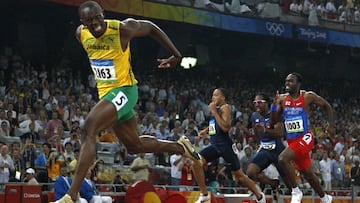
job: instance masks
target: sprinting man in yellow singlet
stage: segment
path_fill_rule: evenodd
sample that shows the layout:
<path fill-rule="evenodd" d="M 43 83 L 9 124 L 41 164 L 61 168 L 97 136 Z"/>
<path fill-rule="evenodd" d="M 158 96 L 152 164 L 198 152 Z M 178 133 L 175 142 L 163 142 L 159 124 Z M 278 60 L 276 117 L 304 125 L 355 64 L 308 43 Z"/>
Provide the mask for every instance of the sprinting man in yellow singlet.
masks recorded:
<path fill-rule="evenodd" d="M 89 113 L 82 129 L 81 147 L 78 162 L 71 187 L 66 195 L 56 202 L 61 203 L 71 203 L 76 201 L 79 190 L 85 176 L 96 155 L 96 137 L 99 131 L 109 127 L 112 127 L 118 138 L 126 147 L 129 153 L 162 152 L 170 152 L 182 155 L 197 161 L 199 157 L 188 140 L 184 137 L 180 138 L 177 142 L 173 142 L 158 140 L 151 136 L 139 136 L 137 132 L 137 123 L 135 118 L 134 107 L 138 100 L 138 94 L 137 81 L 134 76 L 130 62 L 130 40 L 137 37 L 149 36 L 156 40 L 168 50 L 172 55 L 166 59 L 158 59 L 159 64 L 158 68 L 169 68 L 178 64 L 182 56 L 169 38 L 160 28 L 150 21 L 143 20 L 127 19 L 123 21 L 113 20 L 105 20 L 103 10 L 98 3 L 91 1 L 85 1 L 79 8 L 79 13 L 82 24 L 76 29 L 76 36 L 87 53 L 91 67 L 96 80 L 100 100 Z"/>

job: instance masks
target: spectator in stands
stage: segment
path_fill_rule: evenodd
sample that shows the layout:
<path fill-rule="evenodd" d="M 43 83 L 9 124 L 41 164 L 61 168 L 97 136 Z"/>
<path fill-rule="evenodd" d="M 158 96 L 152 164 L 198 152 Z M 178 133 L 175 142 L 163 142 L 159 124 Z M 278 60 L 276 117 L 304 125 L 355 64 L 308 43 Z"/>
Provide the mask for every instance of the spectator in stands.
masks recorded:
<path fill-rule="evenodd" d="M 66 194 L 70 187 L 72 183 L 72 179 L 68 176 L 68 173 L 66 165 L 63 165 L 61 168 L 61 174 L 55 181 L 54 186 L 55 196 L 55 200 L 59 200 L 61 198 Z M 78 198 L 80 199 L 80 203 L 86 203 L 88 202 L 84 199 L 82 198 Z"/>
<path fill-rule="evenodd" d="M 184 120 L 183 118 L 182 124 L 182 128 L 186 130 L 187 129 L 189 124 L 191 120 L 193 120 L 192 114 L 189 112 L 188 113 L 187 112 Z"/>
<path fill-rule="evenodd" d="M 176 187 L 172 188 L 174 190 L 178 190 L 177 186 L 178 187 L 179 186 L 181 178 L 181 173 L 183 162 L 183 157 L 180 155 L 174 154 L 170 156 L 171 174 L 171 185 Z"/>
<path fill-rule="evenodd" d="M 210 146 L 211 145 L 210 138 L 209 137 L 205 137 L 200 141 L 202 141 L 200 147 L 201 147 L 200 150 L 204 150 L 203 149 Z"/>
<path fill-rule="evenodd" d="M 320 183 L 322 182 L 321 175 L 321 168 L 320 163 L 319 156 L 317 151 L 313 151 L 311 155 L 311 161 L 312 165 L 311 166 L 313 171 L 315 175 L 318 179 Z"/>
<path fill-rule="evenodd" d="M 45 109 L 42 108 L 39 112 L 38 119 L 36 120 L 40 127 L 38 127 L 42 129 L 45 130 L 47 125 L 48 119 Z"/>
<path fill-rule="evenodd" d="M 318 26 L 319 24 L 318 20 L 317 5 L 315 0 L 311 0 L 309 6 L 309 12 L 308 21 L 308 25 L 313 26 Z"/>
<path fill-rule="evenodd" d="M 360 186 L 360 167 L 359 165 L 360 161 L 358 158 L 354 160 L 355 165 L 353 166 L 351 170 L 351 174 L 352 184 L 355 186 Z"/>
<path fill-rule="evenodd" d="M 196 108 L 195 118 L 195 122 L 199 124 L 205 121 L 205 115 L 203 110 L 202 109 L 201 105 L 198 105 Z"/>
<path fill-rule="evenodd" d="M 252 149 L 250 145 L 246 145 L 244 148 L 245 155 L 240 161 L 240 163 L 242 170 L 246 172 L 249 164 L 250 164 L 251 159 L 254 157 L 253 154 Z"/>
<path fill-rule="evenodd" d="M 360 23 L 360 4 L 359 4 L 355 7 L 354 16 L 354 22 L 356 23 Z"/>
<path fill-rule="evenodd" d="M 318 4 L 317 9 L 318 17 L 319 15 L 321 19 L 326 19 L 327 11 L 325 7 L 324 1 L 322 1 Z"/>
<path fill-rule="evenodd" d="M 25 144 L 25 140 L 30 139 L 31 143 L 36 144 L 38 143 L 40 139 L 40 134 L 35 131 L 35 127 L 36 123 L 34 122 L 30 122 L 28 128 L 31 130 L 21 135 L 21 139 Z"/>
<path fill-rule="evenodd" d="M 184 158 L 182 162 L 181 173 L 181 178 L 179 183 L 180 187 L 179 190 L 182 191 L 192 191 L 194 186 L 195 178 L 192 169 L 192 163 L 190 159 L 186 158 Z"/>
<path fill-rule="evenodd" d="M 60 168 L 62 164 L 63 166 L 65 158 L 64 160 L 63 155 L 64 154 L 59 154 L 59 152 L 57 151 L 52 151 L 49 156 L 48 161 L 47 159 L 47 164 L 48 176 L 50 181 L 53 182 L 59 177 L 60 173 Z"/>
<path fill-rule="evenodd" d="M 13 136 L 11 137 L 18 135 L 16 134 L 19 127 L 19 123 L 17 119 L 17 117 L 12 117 L 13 113 L 13 111 L 9 110 L 6 112 L 7 117 L 6 115 L 6 117 L 9 122 L 10 126 L 9 125 L 10 131 L 10 136 Z M 14 110 L 15 114 L 17 113 Z"/>
<path fill-rule="evenodd" d="M 336 188 L 343 187 L 344 185 L 344 167 L 344 163 L 340 161 L 340 156 L 339 154 L 335 154 L 335 157 L 331 164 L 331 185 L 334 187 L 338 187 Z"/>
<path fill-rule="evenodd" d="M 332 160 L 328 158 L 328 153 L 326 150 L 323 154 L 322 160 L 321 160 L 319 164 L 320 164 L 322 178 L 324 185 L 324 190 L 331 190 L 332 186 L 331 185 L 331 164 Z"/>
<path fill-rule="evenodd" d="M 71 122 L 75 122 L 75 121 L 79 122 L 80 127 L 83 123 L 84 123 L 85 119 L 83 115 L 83 113 L 80 107 L 81 106 L 77 106 L 75 110 L 75 112 L 71 112 L 70 115 L 70 120 Z"/>
<path fill-rule="evenodd" d="M 336 17 L 337 10 L 334 3 L 334 0 L 329 0 L 326 4 L 325 9 L 326 7 L 327 15 L 327 19 L 333 20 L 337 18 Z"/>
<path fill-rule="evenodd" d="M 0 133 L 0 137 L 10 137 L 10 129 L 8 125 L 8 122 L 4 121 L 1 122 Z"/>
<path fill-rule="evenodd" d="M 181 133 L 182 130 L 181 123 L 176 121 L 175 123 L 176 123 L 174 128 L 172 129 L 170 133 L 169 140 L 174 141 L 176 141 L 180 139 L 180 137 L 184 135 L 185 134 Z M 179 126 L 177 127 L 176 127 L 176 125 L 177 125 Z"/>
<path fill-rule="evenodd" d="M 31 118 L 32 110 L 31 106 L 26 104 L 26 107 L 24 104 L 25 110 L 25 112 L 19 112 L 19 114 L 18 119 L 20 123 L 26 120 L 32 119 Z M 24 97 L 19 97 L 22 98 Z"/>
<path fill-rule="evenodd" d="M 345 157 L 344 166 L 344 187 L 348 188 L 351 187 L 351 176 L 352 160 L 349 158 L 351 157 Z"/>
<path fill-rule="evenodd" d="M 58 118 L 58 112 L 54 110 L 51 114 L 52 115 L 51 118 L 47 123 L 47 128 L 46 126 L 47 132 L 47 140 L 52 138 L 54 135 L 58 134 L 58 128 L 60 128 L 64 129 L 64 127 L 62 122 L 63 121 Z"/>
<path fill-rule="evenodd" d="M 38 118 L 37 117 L 35 113 L 31 113 L 30 116 L 30 118 L 23 121 L 19 124 L 19 130 L 23 133 L 27 133 L 31 131 L 30 126 L 31 123 L 35 124 L 34 125 L 34 132 L 39 132 L 39 130 L 43 129 L 43 128 L 40 121 L 36 119 Z"/>
<path fill-rule="evenodd" d="M 195 137 L 199 136 L 198 135 L 198 128 L 197 128 L 195 120 L 191 119 L 188 124 L 188 126 L 185 131 L 185 135 L 190 141 L 190 142 L 194 144 L 195 142 Z"/>
<path fill-rule="evenodd" d="M 33 168 L 30 168 L 26 169 L 26 181 L 28 185 L 39 185 L 39 184 L 35 177 L 36 174 L 34 169 Z"/>
<path fill-rule="evenodd" d="M 5 96 L 4 101 L 5 99 L 7 103 L 13 103 L 13 104 L 17 103 L 18 97 L 16 93 L 15 88 L 10 88 L 8 92 Z"/>
<path fill-rule="evenodd" d="M 119 170 L 116 171 L 116 172 L 114 181 L 111 183 L 115 185 L 115 191 L 113 192 L 126 192 L 126 185 L 128 184 L 127 181 L 122 178 Z"/>
<path fill-rule="evenodd" d="M 233 125 L 229 131 L 229 135 L 230 135 L 232 140 L 237 143 L 243 141 L 245 136 L 244 133 L 248 131 L 248 129 L 247 129 L 243 126 L 241 121 L 237 121 L 236 120 L 235 125 Z"/>
<path fill-rule="evenodd" d="M 139 129 L 142 135 L 143 134 L 150 134 L 150 130 L 151 126 L 150 123 L 150 119 L 146 117 L 142 118 L 142 121 L 140 125 L 139 124 Z"/>
<path fill-rule="evenodd" d="M 68 166 L 71 178 L 73 178 L 75 170 L 77 163 L 77 162 L 79 155 L 80 149 L 74 149 L 74 159 L 70 162 Z"/>
<path fill-rule="evenodd" d="M 25 169 L 25 164 L 21 155 L 21 153 L 19 149 L 12 149 L 12 157 L 14 165 L 14 171 L 9 173 L 11 174 L 10 175 L 9 182 L 19 182 L 23 179 L 22 176 L 24 176 Z"/>
<path fill-rule="evenodd" d="M 149 175 L 151 168 L 150 162 L 146 159 L 145 158 L 145 153 L 140 153 L 137 158 L 135 158 L 131 164 L 130 168 L 134 173 L 135 180 L 140 181 L 148 181 L 149 179 Z"/>
<path fill-rule="evenodd" d="M 208 188 L 208 191 L 213 192 L 211 193 L 216 194 L 219 190 L 220 183 L 219 182 L 217 177 L 218 175 L 218 169 L 219 165 L 218 164 L 218 160 L 214 160 L 214 161 L 207 163 L 207 167 L 205 169 L 205 178 L 206 184 Z"/>
<path fill-rule="evenodd" d="M 296 14 L 300 14 L 302 11 L 302 4 L 299 3 L 298 0 L 293 0 L 293 1 L 290 5 L 290 11 Z"/>
<path fill-rule="evenodd" d="M 340 136 L 339 135 L 338 140 L 334 147 L 334 151 L 338 154 L 340 155 L 343 150 L 345 145 L 344 141 L 344 137 Z"/>
<path fill-rule="evenodd" d="M 4 184 L 8 183 L 9 181 L 10 176 L 10 172 L 15 170 L 13 161 L 11 157 L 8 152 L 8 147 L 7 145 L 3 145 L 0 149 L 0 190 L 3 190 L 4 188 Z"/>
<path fill-rule="evenodd" d="M 43 144 L 42 145 L 42 149 L 38 150 L 37 151 L 37 155 L 34 166 L 38 174 L 37 178 L 38 178 L 39 183 L 48 183 L 49 181 L 47 167 L 47 161 L 49 157 L 51 151 L 51 146 L 49 143 L 45 143 Z M 47 185 L 43 185 L 43 190 L 45 190 L 47 189 Z"/>
<path fill-rule="evenodd" d="M 225 8 L 231 13 L 235 14 L 239 14 L 250 13 L 251 11 L 251 9 L 245 4 L 241 4 L 240 0 L 231 0 L 231 3 L 225 2 Z"/>
<path fill-rule="evenodd" d="M 72 162 L 71 161 L 75 159 L 74 153 L 73 151 L 73 147 L 71 142 L 67 142 L 65 145 L 64 157 L 66 165 L 68 165 Z"/>
<path fill-rule="evenodd" d="M 112 203 L 112 198 L 109 196 L 100 195 L 100 194 L 96 187 L 95 183 L 92 179 L 91 174 L 92 176 L 91 170 L 88 170 L 80 189 L 80 196 L 88 201 L 88 203 Z"/>
<path fill-rule="evenodd" d="M 78 127 L 74 129 L 74 127 L 70 132 L 70 136 L 64 139 L 63 141 L 64 145 L 69 142 L 72 143 L 73 150 L 78 149 L 80 149 L 81 143 L 80 139 L 81 133 L 80 127 Z"/>
<path fill-rule="evenodd" d="M 36 146 L 31 140 L 31 138 L 26 138 L 28 139 L 25 139 L 23 144 L 21 152 L 23 160 L 24 166 L 26 168 L 33 168 L 35 167 L 36 153 Z"/>

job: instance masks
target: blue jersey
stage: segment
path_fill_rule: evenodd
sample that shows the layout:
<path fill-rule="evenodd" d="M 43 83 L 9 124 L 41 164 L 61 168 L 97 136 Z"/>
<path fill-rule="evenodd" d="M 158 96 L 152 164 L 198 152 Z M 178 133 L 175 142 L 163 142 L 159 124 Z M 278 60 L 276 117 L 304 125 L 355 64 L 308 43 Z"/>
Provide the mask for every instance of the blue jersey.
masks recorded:
<path fill-rule="evenodd" d="M 239 160 L 233 150 L 232 147 L 233 142 L 229 136 L 228 132 L 223 131 L 220 127 L 216 121 L 215 117 L 211 117 L 209 123 L 209 130 L 208 132 L 210 136 L 211 144 L 210 146 L 203 149 L 198 153 L 208 162 L 215 160 L 220 157 L 224 157 L 223 158 L 227 163 L 229 163 L 232 171 L 236 171 L 240 169 L 240 164 Z"/>
<path fill-rule="evenodd" d="M 277 145 L 281 143 L 282 145 L 282 142 L 281 138 L 275 138 L 271 136 L 267 133 L 259 132 L 257 134 L 260 146 L 264 147 L 266 147 L 264 148 L 273 146 L 274 147 Z M 264 126 L 264 128 L 269 128 L 270 126 L 270 114 L 268 114 L 264 117 L 263 117 L 257 112 L 253 112 L 253 113 L 251 116 L 251 121 L 253 125 L 253 126 L 258 125 Z"/>
<path fill-rule="evenodd" d="M 213 116 L 210 118 L 209 125 L 209 132 L 211 143 L 212 145 L 219 146 L 228 145 L 232 145 L 233 143 L 231 139 L 228 134 L 228 132 L 224 132 L 220 127 L 216 121 L 216 120 Z M 218 108 L 217 110 L 219 110 Z"/>
<path fill-rule="evenodd" d="M 286 131 L 286 137 L 289 139 L 294 139 L 305 134 L 305 133 L 309 132 L 309 123 L 308 116 L 305 110 L 305 101 L 304 96 L 305 92 L 301 92 L 300 97 L 294 100 L 288 95 L 289 96 L 286 96 L 283 102 L 283 106 L 284 110 L 283 112 L 285 129 Z"/>
<path fill-rule="evenodd" d="M 256 155 L 252 158 L 251 163 L 253 163 L 258 166 L 261 170 L 263 170 L 269 166 L 270 164 L 274 164 L 278 171 L 281 176 L 284 177 L 285 175 L 282 169 L 279 165 L 278 162 L 278 158 L 280 154 L 285 148 L 281 138 L 275 138 L 268 134 L 269 133 L 258 132 L 257 135 L 259 140 L 260 148 Z M 251 121 L 253 125 L 253 127 L 256 125 L 261 125 L 267 128 L 270 127 L 270 114 L 268 114 L 264 117 L 261 116 L 258 112 L 254 112 L 251 116 Z"/>

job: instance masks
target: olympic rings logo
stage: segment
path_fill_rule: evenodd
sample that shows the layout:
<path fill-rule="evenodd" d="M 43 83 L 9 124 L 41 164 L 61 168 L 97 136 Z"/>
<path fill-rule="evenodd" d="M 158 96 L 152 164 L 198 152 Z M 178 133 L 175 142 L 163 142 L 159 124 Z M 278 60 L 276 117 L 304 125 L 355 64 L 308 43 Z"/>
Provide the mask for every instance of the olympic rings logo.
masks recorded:
<path fill-rule="evenodd" d="M 283 24 L 274 23 L 270 22 L 266 22 L 266 28 L 269 32 L 271 35 L 280 36 L 285 30 L 285 28 Z"/>

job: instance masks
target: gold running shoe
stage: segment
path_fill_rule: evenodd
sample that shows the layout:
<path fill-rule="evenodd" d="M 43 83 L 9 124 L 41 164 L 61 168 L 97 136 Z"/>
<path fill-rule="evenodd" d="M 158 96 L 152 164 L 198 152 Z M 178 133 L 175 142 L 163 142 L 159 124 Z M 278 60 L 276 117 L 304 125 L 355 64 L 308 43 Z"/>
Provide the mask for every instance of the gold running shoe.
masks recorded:
<path fill-rule="evenodd" d="M 183 147 L 185 152 L 184 152 L 183 156 L 185 156 L 185 157 L 197 160 L 200 160 L 200 156 L 199 155 L 195 150 L 188 138 L 186 136 L 182 136 L 177 142 Z"/>
<path fill-rule="evenodd" d="M 66 195 L 65 195 L 60 199 L 54 202 L 50 202 L 53 203 L 75 203 L 72 199 L 67 193 Z"/>

